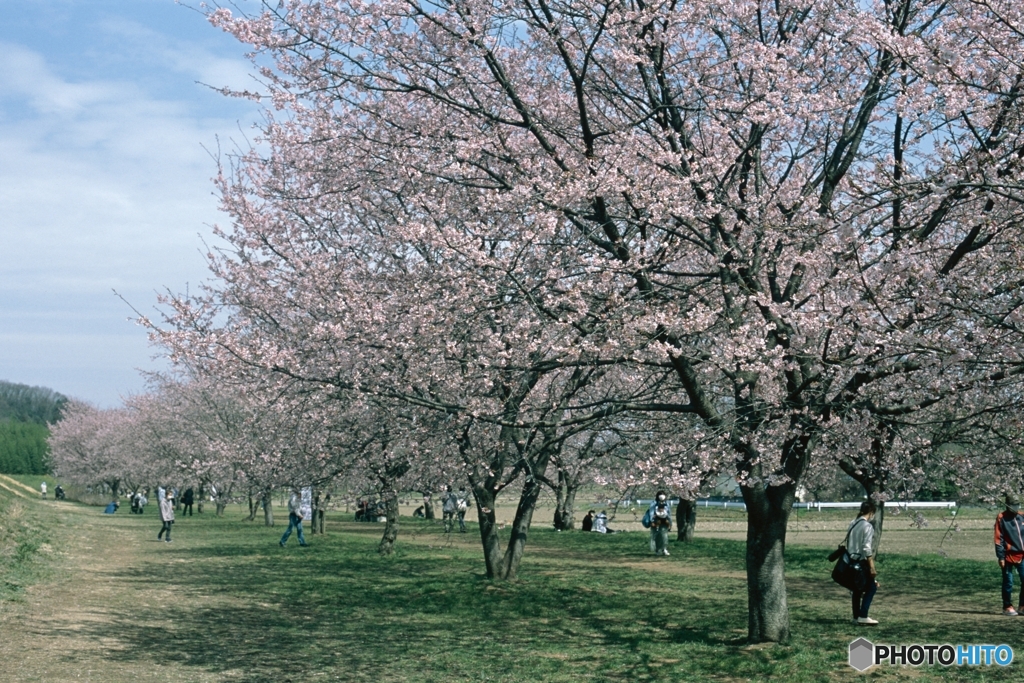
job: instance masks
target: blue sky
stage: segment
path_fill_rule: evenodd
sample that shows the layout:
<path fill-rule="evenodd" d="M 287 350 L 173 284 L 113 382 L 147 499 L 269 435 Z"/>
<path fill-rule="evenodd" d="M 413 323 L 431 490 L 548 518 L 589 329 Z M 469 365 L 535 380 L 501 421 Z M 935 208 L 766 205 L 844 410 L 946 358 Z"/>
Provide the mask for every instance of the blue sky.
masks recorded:
<path fill-rule="evenodd" d="M 254 103 L 226 98 L 200 84 L 254 88 L 243 46 L 208 24 L 201 14 L 173 0 L 0 0 L 0 217 L 0 379 L 45 387 L 106 407 L 117 405 L 123 395 L 145 390 L 138 369 L 159 369 L 143 329 L 131 322 L 132 310 L 113 290 L 144 313 L 152 313 L 157 290 L 181 291 L 207 277 L 202 248 L 211 224 L 227 220 L 217 210 L 212 183 L 218 146 L 226 152 L 245 139 L 259 114 Z"/>

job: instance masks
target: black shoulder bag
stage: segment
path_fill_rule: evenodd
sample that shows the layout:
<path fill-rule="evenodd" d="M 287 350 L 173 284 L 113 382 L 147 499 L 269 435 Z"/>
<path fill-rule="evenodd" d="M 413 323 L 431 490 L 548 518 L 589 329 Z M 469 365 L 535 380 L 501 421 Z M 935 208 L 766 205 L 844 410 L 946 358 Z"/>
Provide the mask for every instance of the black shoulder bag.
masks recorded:
<path fill-rule="evenodd" d="M 857 525 L 853 525 L 848 531 L 843 543 L 828 556 L 830 561 L 838 560 L 832 572 L 832 577 L 835 582 L 851 591 L 863 592 L 869 579 L 861 560 L 853 561 L 847 552 L 846 545 L 850 534 Z M 868 524 L 867 520 L 861 520 Z"/>

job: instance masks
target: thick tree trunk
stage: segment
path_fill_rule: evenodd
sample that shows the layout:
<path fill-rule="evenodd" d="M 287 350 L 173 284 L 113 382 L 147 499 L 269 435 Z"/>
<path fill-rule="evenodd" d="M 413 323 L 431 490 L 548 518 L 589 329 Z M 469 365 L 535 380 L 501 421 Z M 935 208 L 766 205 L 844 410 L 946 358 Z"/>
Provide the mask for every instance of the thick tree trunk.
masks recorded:
<path fill-rule="evenodd" d="M 274 521 L 271 490 L 267 489 L 262 496 L 261 503 L 264 513 L 265 526 L 272 527 L 274 526 Z"/>
<path fill-rule="evenodd" d="M 313 493 L 312 502 L 312 508 L 311 533 L 324 535 L 324 522 L 326 503 L 326 497 L 319 489 L 315 489 Z"/>
<path fill-rule="evenodd" d="M 216 501 L 215 508 L 215 515 L 218 517 L 223 517 L 224 515 L 227 503 L 223 497 L 218 497 Z"/>
<path fill-rule="evenodd" d="M 248 495 L 248 499 L 249 515 L 247 521 L 253 522 L 259 509 L 259 506 L 256 498 L 251 493 Z"/>
<path fill-rule="evenodd" d="M 495 512 L 495 498 L 492 492 L 482 485 L 471 481 L 478 514 L 478 519 L 484 555 L 486 577 L 492 579 L 501 578 L 502 553 Z"/>
<path fill-rule="evenodd" d="M 485 484 L 477 481 L 471 475 L 470 480 L 476 501 L 487 576 L 491 579 L 502 580 L 513 580 L 517 578 L 519 566 L 524 552 L 533 515 L 541 489 L 541 483 L 533 477 L 528 475 L 523 486 L 507 546 L 503 553 L 495 516 L 496 493 Z M 534 470 L 541 471 L 547 466 L 547 458 L 544 457 L 533 463 Z"/>
<path fill-rule="evenodd" d="M 689 542 L 693 540 L 695 528 L 696 516 L 696 501 L 680 498 L 676 511 L 677 540 L 683 542 Z"/>
<path fill-rule="evenodd" d="M 567 531 L 574 528 L 574 503 L 578 488 L 564 471 L 559 470 L 559 482 L 556 492 L 556 508 L 554 522 L 555 528 L 560 531 Z"/>
<path fill-rule="evenodd" d="M 876 514 L 870 521 L 874 529 L 873 551 L 877 554 L 881 542 L 885 513 L 885 506 L 884 502 L 878 502 Z M 882 486 L 879 482 L 872 478 L 866 478 L 860 482 L 865 490 L 866 494 L 869 500 Z"/>
<path fill-rule="evenodd" d="M 871 522 L 874 528 L 874 536 L 873 549 L 875 554 L 877 555 L 880 547 L 886 506 L 884 501 L 877 503 L 877 510 Z"/>
<path fill-rule="evenodd" d="M 518 574 L 518 570 L 525 547 L 532 518 L 541 489 L 541 483 L 532 477 L 528 477 L 523 487 L 512 528 L 509 541 L 502 559 L 500 578 L 504 580 L 514 580 Z"/>
<path fill-rule="evenodd" d="M 435 516 L 434 507 L 431 499 L 426 497 L 425 496 L 423 506 L 424 504 L 424 509 L 425 519 L 430 520 L 435 520 Z"/>
<path fill-rule="evenodd" d="M 860 466 L 848 460 L 839 462 L 841 469 L 861 484 L 868 499 L 872 498 L 875 493 L 885 489 L 885 472 L 879 468 Z M 884 501 L 877 504 L 877 511 L 871 522 L 874 529 L 874 549 L 877 554 L 882 536 L 885 513 L 885 506 Z"/>
<path fill-rule="evenodd" d="M 386 520 L 384 533 L 378 548 L 378 553 L 385 556 L 393 553 L 396 539 L 398 534 L 398 524 L 399 508 L 397 492 L 393 490 L 387 490 L 382 493 L 383 499 L 385 503 L 385 508 Z"/>
<path fill-rule="evenodd" d="M 787 523 L 793 504 L 795 487 L 791 484 L 765 488 L 761 483 L 750 486 L 742 486 L 741 490 L 747 506 L 746 566 L 748 591 L 748 639 L 751 643 L 772 642 L 786 642 L 790 635 L 787 594 L 784 572 L 784 555 Z"/>

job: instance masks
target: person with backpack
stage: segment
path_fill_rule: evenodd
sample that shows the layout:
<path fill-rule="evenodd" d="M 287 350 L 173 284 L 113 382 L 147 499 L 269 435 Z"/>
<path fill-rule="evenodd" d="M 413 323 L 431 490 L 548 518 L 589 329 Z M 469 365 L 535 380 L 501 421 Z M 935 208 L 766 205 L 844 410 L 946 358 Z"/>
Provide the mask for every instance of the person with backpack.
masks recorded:
<path fill-rule="evenodd" d="M 444 533 L 450 533 L 453 529 L 458 506 L 458 499 L 452 490 L 450 485 L 446 487 L 446 494 L 442 506 Z"/>
<path fill-rule="evenodd" d="M 1019 498 L 1013 494 L 1008 494 L 1005 499 L 1005 510 L 997 516 L 994 532 L 995 551 L 1002 574 L 1002 593 L 1003 615 L 1008 616 L 1017 616 L 1024 611 L 1024 540 L 1021 535 L 1024 530 L 1024 520 L 1019 513 L 1020 507 Z M 1014 573 L 1018 574 L 1021 584 L 1018 610 L 1013 608 L 1013 593 Z"/>
<path fill-rule="evenodd" d="M 651 530 L 650 548 L 657 555 L 670 556 L 667 546 L 669 530 L 671 530 L 671 507 L 665 491 L 659 490 L 641 521 L 643 526 Z"/>

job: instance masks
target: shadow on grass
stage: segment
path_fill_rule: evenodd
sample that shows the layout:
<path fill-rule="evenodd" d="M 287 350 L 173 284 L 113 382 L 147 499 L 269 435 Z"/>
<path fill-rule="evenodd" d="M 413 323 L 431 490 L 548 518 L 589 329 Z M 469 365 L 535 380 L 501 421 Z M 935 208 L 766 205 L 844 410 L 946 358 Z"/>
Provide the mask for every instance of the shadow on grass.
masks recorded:
<path fill-rule="evenodd" d="M 745 648 L 746 590 L 742 581 L 715 574 L 743 570 L 743 543 L 710 539 L 674 546 L 672 559 L 656 559 L 644 552 L 646 539 L 637 533 L 608 536 L 537 531 L 529 539 L 538 561 L 527 555 L 519 582 L 495 583 L 484 578 L 475 536 L 455 542 L 427 524 L 403 524 L 403 530 L 436 542 L 400 545 L 397 555 L 381 559 L 375 551 L 381 527 L 354 524 L 334 525 L 327 536 L 310 536 L 311 548 L 276 546 L 283 528 L 267 529 L 246 523 L 215 520 L 174 531 L 187 545 L 168 547 L 163 559 L 113 573 L 112 579 L 127 586 L 163 586 L 177 596 L 155 612 L 115 613 L 111 619 L 76 625 L 76 633 L 106 644 L 106 659 L 143 665 L 166 660 L 211 672 L 230 682 L 295 681 L 313 679 L 361 681 L 645 681 L 737 679 L 811 681 L 845 676 L 845 646 L 859 631 L 841 618 L 848 597 L 831 589 L 824 552 L 811 548 L 787 549 L 793 615 L 794 643 L 785 647 Z M 958 561 L 952 569 L 930 559 L 890 562 L 894 591 L 925 597 L 935 591 L 937 580 L 963 582 L 977 568 Z M 973 630 L 967 641 L 948 625 L 934 624 L 924 629 L 909 615 L 884 632 L 895 643 L 899 628 L 931 638 L 914 642 L 997 642 L 1002 621 Z M 701 572 L 677 573 L 644 570 L 642 564 L 669 561 L 690 564 Z"/>

